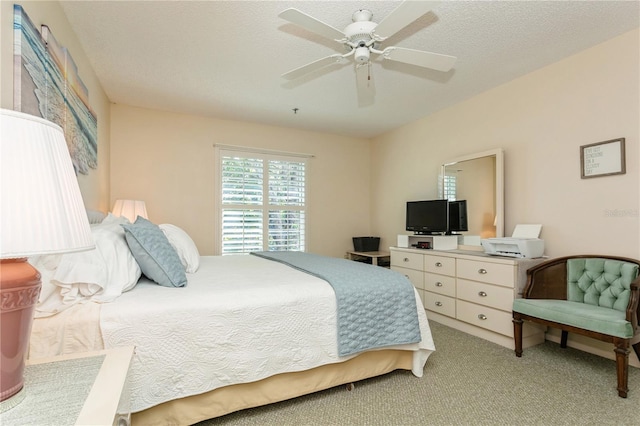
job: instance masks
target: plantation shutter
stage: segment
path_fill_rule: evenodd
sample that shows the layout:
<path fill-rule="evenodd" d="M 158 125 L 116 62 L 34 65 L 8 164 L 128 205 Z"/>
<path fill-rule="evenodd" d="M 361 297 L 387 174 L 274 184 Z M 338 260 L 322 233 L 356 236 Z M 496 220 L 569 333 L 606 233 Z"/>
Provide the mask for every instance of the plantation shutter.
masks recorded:
<path fill-rule="evenodd" d="M 221 188 L 221 254 L 248 253 L 252 251 L 279 251 L 290 250 L 305 251 L 306 175 L 306 159 L 279 155 L 245 152 L 236 152 L 224 150 L 220 154 Z"/>
<path fill-rule="evenodd" d="M 268 251 L 283 251 L 287 250 L 304 251 L 305 237 L 305 210 L 306 166 L 305 162 L 285 160 L 269 160 L 269 211 L 268 224 L 269 232 Z"/>
<path fill-rule="evenodd" d="M 443 194 L 444 194 L 443 198 L 452 201 L 456 201 L 456 185 L 457 177 L 454 175 L 444 175 L 443 190 L 444 188 Z"/>

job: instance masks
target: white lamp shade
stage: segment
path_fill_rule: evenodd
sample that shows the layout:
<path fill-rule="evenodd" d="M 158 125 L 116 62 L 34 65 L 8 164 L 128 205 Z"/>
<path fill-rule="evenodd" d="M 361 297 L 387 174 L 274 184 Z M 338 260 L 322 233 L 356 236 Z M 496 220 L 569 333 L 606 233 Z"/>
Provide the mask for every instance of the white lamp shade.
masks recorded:
<path fill-rule="evenodd" d="M 112 211 L 112 215 L 126 217 L 131 223 L 135 222 L 136 218 L 140 216 L 148 220 L 146 206 L 144 201 L 136 200 L 125 200 L 119 199 L 115 201 L 114 206 Z"/>
<path fill-rule="evenodd" d="M 27 257 L 40 254 L 51 254 L 85 250 L 95 247 L 79 187 L 62 129 L 55 124 L 41 118 L 15 111 L 0 109 L 0 259 Z"/>

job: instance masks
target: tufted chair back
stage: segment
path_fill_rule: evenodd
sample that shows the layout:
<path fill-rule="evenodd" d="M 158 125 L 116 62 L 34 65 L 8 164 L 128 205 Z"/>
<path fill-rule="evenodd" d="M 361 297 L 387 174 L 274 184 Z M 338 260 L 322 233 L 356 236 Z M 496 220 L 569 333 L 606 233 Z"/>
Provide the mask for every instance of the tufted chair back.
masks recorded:
<path fill-rule="evenodd" d="M 612 259 L 596 258 L 576 258 L 567 260 L 567 300 L 582 303 L 609 308 L 624 312 L 629 304 L 631 282 L 638 278 L 639 268 L 637 264 Z"/>

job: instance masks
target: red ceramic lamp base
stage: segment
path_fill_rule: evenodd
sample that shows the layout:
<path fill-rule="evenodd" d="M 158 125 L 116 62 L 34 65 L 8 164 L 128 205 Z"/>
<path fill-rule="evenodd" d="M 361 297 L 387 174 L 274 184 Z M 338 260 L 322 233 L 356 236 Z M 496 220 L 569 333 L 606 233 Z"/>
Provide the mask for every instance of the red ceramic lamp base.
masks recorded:
<path fill-rule="evenodd" d="M 21 259 L 6 259 L 0 260 L 0 300 L 1 352 L 0 403 L 16 394 L 22 389 L 24 384 L 23 377 L 25 361 L 25 355 L 27 351 L 34 311 L 40 292 L 41 286 L 40 275 L 37 270 L 27 262 L 25 257 Z"/>

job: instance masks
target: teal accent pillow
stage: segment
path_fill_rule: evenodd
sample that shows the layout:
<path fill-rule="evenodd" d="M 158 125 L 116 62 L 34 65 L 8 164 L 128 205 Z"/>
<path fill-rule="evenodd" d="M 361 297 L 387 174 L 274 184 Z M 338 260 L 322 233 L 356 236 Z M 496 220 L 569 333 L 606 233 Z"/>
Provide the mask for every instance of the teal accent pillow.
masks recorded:
<path fill-rule="evenodd" d="M 163 232 L 158 226 L 139 216 L 133 224 L 121 224 L 124 229 L 127 243 L 143 274 L 160 285 L 170 287 L 184 287 L 187 283 L 186 273 L 178 255 Z"/>

